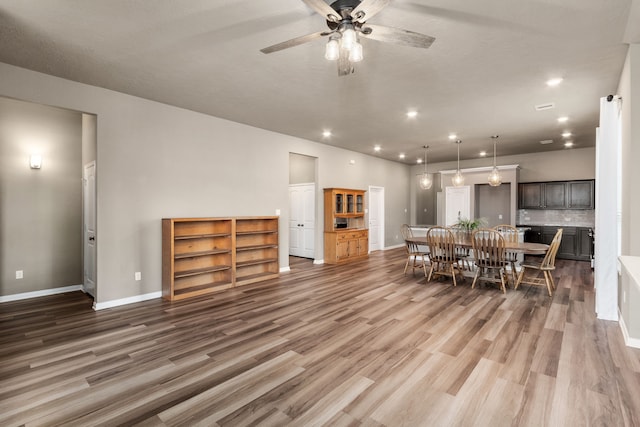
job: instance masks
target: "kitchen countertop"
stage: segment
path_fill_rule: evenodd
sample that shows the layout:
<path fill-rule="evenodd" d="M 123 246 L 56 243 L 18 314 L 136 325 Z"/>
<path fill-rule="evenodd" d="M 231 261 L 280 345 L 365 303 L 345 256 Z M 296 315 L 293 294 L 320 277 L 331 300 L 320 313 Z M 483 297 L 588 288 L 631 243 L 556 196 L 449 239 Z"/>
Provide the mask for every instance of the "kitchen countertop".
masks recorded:
<path fill-rule="evenodd" d="M 577 222 L 547 222 L 543 223 L 533 222 L 527 223 L 521 223 L 516 226 L 520 227 L 541 226 L 565 227 L 574 227 L 591 228 L 595 228 L 593 223 Z"/>

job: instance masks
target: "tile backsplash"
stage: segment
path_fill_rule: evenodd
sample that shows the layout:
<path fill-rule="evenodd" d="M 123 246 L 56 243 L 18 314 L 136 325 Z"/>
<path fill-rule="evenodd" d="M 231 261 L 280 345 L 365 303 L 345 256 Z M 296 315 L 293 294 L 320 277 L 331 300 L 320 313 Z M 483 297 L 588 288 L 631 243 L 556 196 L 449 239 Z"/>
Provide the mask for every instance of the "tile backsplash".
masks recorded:
<path fill-rule="evenodd" d="M 517 225 L 552 225 L 559 226 L 561 225 L 583 227 L 593 227 L 595 223 L 595 210 L 560 210 L 534 209 L 530 210 L 522 209 L 517 210 Z"/>

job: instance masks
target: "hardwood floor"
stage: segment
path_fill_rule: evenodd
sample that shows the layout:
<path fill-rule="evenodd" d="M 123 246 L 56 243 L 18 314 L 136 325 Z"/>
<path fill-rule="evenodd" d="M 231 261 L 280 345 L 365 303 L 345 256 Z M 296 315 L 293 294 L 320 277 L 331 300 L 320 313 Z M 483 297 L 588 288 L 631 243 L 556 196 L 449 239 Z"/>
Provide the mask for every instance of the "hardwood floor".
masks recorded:
<path fill-rule="evenodd" d="M 470 279 L 454 288 L 447 279 L 426 282 L 422 275 L 403 275 L 405 249 L 373 253 L 369 259 L 341 267 L 298 262 L 278 279 L 192 300 L 171 303 L 155 300 L 94 312 L 88 298 L 80 292 L 0 304 L 0 425 L 133 425 L 246 426 L 250 425 L 419 426 L 640 426 L 640 351 L 625 347 L 618 323 L 595 320 L 592 275 L 588 262 L 558 261 L 554 276 L 558 289 L 552 300 L 543 288 L 508 289 L 505 296 L 496 288 L 470 289 Z"/>

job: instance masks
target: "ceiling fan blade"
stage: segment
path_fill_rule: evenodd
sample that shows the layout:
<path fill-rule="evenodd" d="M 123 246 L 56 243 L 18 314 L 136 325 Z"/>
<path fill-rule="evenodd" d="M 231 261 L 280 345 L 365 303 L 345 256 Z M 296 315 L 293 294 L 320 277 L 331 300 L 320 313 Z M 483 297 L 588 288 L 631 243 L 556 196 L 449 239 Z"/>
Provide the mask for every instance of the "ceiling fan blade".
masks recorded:
<path fill-rule="evenodd" d="M 419 48 L 429 48 L 436 38 L 407 30 L 377 25 L 366 24 L 363 28 L 363 34 L 368 38 L 383 42 L 387 42 Z"/>
<path fill-rule="evenodd" d="M 353 20 L 362 23 L 371 18 L 377 14 L 385 7 L 390 3 L 390 0 L 363 0 L 356 8 L 352 10 L 350 14 Z"/>
<path fill-rule="evenodd" d="M 306 43 L 316 39 L 330 34 L 330 32 L 318 32 L 295 38 L 279 43 L 273 45 L 262 49 L 260 51 L 267 54 L 282 50 Z"/>
<path fill-rule="evenodd" d="M 341 49 L 339 57 L 337 61 L 338 71 L 338 76 L 345 76 L 350 74 L 354 72 L 353 64 L 348 59 L 349 52 L 345 49 Z"/>
<path fill-rule="evenodd" d="M 301 0 L 306 4 L 315 11 L 326 19 L 331 22 L 339 22 L 341 18 L 337 12 L 326 3 L 322 0 Z"/>

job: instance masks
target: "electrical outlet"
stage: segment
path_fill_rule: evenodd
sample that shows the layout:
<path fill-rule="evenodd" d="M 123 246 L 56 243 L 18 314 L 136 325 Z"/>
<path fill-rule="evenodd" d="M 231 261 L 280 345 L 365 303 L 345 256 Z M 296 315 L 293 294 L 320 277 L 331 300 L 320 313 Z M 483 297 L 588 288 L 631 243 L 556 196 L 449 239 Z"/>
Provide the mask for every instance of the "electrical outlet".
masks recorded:
<path fill-rule="evenodd" d="M 502 220 L 503 219 L 503 215 L 501 214 L 499 214 L 498 217 L 498 219 Z"/>
<path fill-rule="evenodd" d="M 23 279 L 23 270 L 17 270 L 15 274 L 15 278 L 18 279 Z"/>
<path fill-rule="evenodd" d="M 276 209 L 275 211 L 275 215 L 278 216 L 282 215 L 281 214 L 281 210 L 280 209 Z"/>
<path fill-rule="evenodd" d="M 136 281 L 140 281 L 141 279 L 141 272 L 135 272 L 134 277 Z"/>

